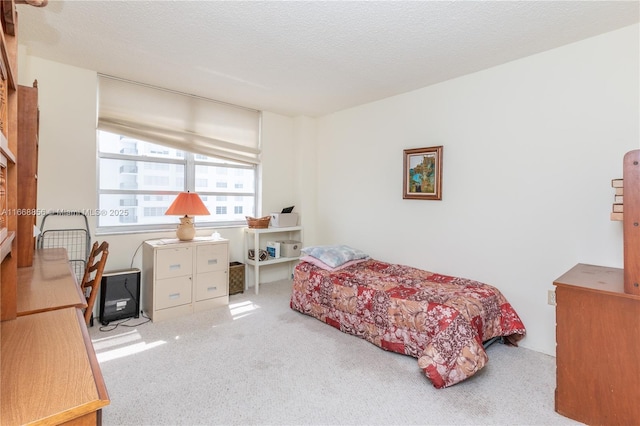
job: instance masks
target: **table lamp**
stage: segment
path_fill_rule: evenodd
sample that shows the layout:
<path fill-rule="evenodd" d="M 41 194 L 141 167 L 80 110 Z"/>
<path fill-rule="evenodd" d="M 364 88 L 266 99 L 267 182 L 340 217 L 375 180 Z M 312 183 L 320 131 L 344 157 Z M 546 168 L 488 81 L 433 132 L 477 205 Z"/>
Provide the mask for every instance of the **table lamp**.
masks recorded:
<path fill-rule="evenodd" d="M 178 227 L 176 233 L 179 240 L 186 241 L 192 240 L 195 236 L 194 215 L 210 215 L 210 213 L 200 198 L 196 193 L 186 192 L 181 192 L 177 197 L 165 213 L 165 215 L 185 215 L 180 218 L 181 223 Z"/>

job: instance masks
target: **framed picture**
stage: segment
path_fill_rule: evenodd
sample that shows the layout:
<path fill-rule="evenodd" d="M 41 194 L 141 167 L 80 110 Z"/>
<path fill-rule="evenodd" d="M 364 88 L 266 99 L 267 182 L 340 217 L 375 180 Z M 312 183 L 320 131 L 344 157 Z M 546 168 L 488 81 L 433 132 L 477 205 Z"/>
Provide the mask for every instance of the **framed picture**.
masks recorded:
<path fill-rule="evenodd" d="M 442 158 L 443 146 L 434 146 L 436 147 L 417 148 L 404 150 L 403 199 L 442 200 Z"/>

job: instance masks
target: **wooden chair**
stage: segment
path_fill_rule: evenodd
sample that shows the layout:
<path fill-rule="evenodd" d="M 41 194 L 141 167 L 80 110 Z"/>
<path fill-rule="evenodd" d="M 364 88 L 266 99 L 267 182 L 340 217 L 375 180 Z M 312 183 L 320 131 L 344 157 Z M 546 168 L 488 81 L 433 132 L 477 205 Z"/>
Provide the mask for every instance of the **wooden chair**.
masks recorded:
<path fill-rule="evenodd" d="M 93 309 L 109 252 L 108 250 L 109 244 L 105 241 L 100 244 L 94 242 L 88 258 L 81 284 L 81 289 L 87 300 L 87 306 L 84 315 L 87 326 L 93 326 Z"/>

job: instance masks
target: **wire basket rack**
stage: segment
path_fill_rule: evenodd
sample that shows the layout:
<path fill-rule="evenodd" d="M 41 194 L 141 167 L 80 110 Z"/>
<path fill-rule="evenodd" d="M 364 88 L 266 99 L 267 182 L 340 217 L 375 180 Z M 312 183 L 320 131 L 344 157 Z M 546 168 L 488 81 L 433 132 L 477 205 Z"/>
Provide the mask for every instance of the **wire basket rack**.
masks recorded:
<path fill-rule="evenodd" d="M 90 238 L 88 222 L 86 215 L 81 212 L 73 211 L 67 211 L 63 212 L 58 212 L 48 213 L 43 217 L 40 227 L 41 232 L 37 239 L 37 246 L 39 249 L 50 248 L 65 248 L 70 264 L 79 283 L 82 280 L 90 249 Z"/>

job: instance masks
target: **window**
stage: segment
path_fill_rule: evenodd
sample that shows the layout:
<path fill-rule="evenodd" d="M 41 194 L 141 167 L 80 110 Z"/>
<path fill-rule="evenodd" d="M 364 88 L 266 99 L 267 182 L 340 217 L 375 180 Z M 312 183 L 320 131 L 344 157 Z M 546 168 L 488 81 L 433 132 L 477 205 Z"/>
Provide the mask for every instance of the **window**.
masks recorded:
<path fill-rule="evenodd" d="M 179 193 L 186 190 L 198 193 L 210 212 L 209 216 L 196 218 L 197 224 L 211 226 L 245 224 L 245 215 L 255 216 L 257 199 L 257 172 L 260 161 L 260 131 L 261 115 L 259 111 L 99 74 L 98 79 L 98 213 L 98 229 L 101 233 L 169 229 L 175 229 L 178 218 L 163 214 Z"/>
<path fill-rule="evenodd" d="M 256 166 L 188 152 L 105 131 L 98 130 L 99 170 L 99 204 L 98 227 L 103 231 L 150 230 L 155 229 L 174 228 L 178 222 L 177 217 L 163 215 L 178 193 L 187 190 L 197 192 L 211 213 L 211 216 L 200 216 L 195 219 L 198 225 L 218 226 L 222 224 L 245 224 L 245 215 L 253 216 L 256 209 Z"/>

